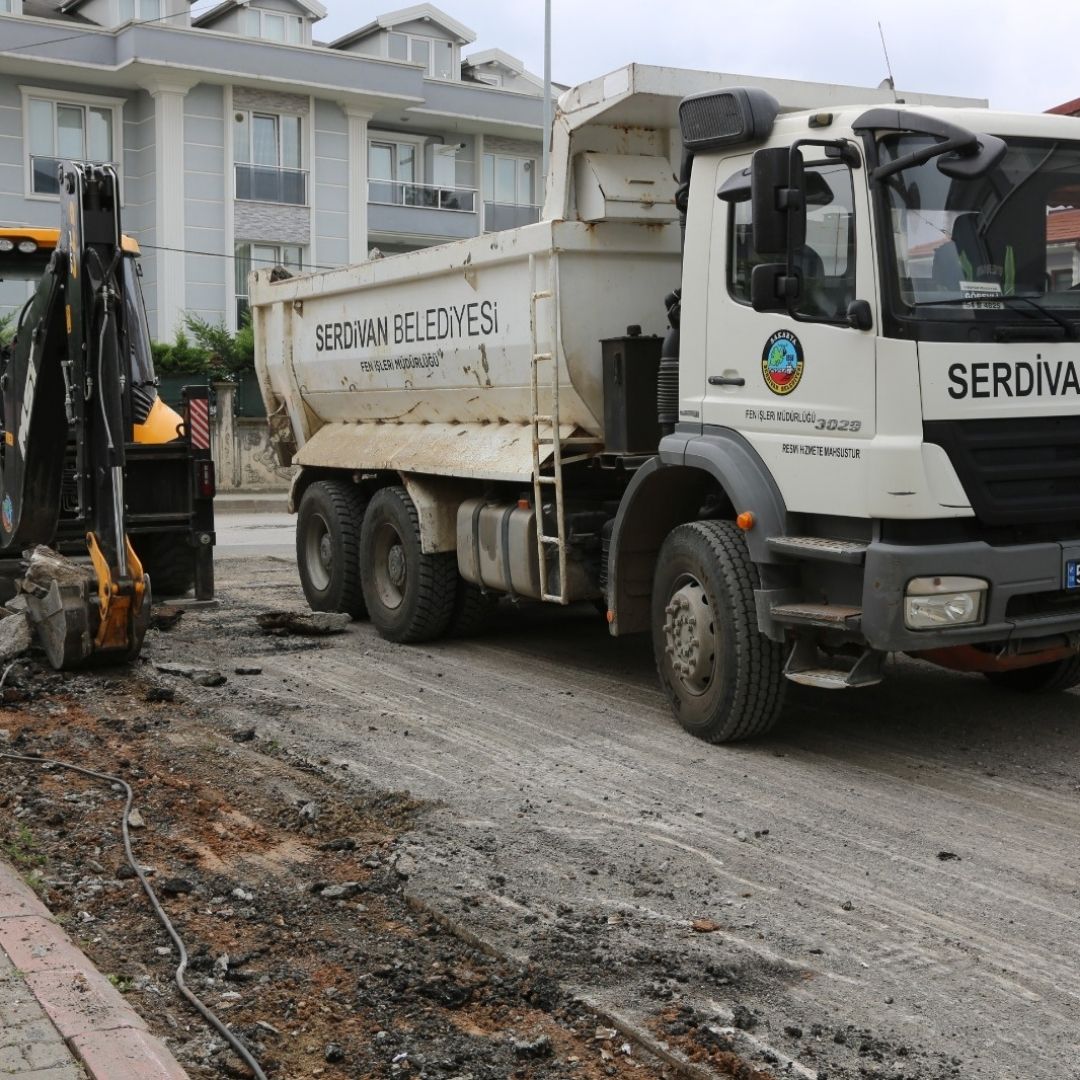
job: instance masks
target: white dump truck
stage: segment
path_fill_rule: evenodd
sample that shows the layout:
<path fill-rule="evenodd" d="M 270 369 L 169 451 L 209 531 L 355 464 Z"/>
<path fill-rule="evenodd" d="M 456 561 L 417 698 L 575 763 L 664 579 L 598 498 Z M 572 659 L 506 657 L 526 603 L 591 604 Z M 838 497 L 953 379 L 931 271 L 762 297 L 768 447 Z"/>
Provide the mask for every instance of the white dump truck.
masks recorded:
<path fill-rule="evenodd" d="M 832 689 L 878 683 L 888 654 L 905 651 L 1024 692 L 1068 689 L 1080 679 L 1080 124 L 1073 118 L 1011 114 L 903 95 L 633 66 L 566 93 L 557 111 L 543 220 L 533 225 L 315 275 L 257 272 L 250 285 L 260 379 L 279 461 L 300 466 L 292 490 L 300 576 L 311 607 L 368 616 L 383 637 L 413 643 L 476 627 L 497 599 L 597 603 L 614 635 L 651 632 L 661 683 L 685 729 L 715 743 L 761 734 L 776 720 L 787 680 Z"/>

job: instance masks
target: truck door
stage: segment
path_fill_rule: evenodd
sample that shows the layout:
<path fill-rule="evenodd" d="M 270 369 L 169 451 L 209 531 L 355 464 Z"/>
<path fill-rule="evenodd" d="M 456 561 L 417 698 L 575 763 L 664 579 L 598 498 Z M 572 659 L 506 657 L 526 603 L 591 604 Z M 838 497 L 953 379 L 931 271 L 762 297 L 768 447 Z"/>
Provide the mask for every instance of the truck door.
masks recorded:
<path fill-rule="evenodd" d="M 827 494 L 831 514 L 865 515 L 864 472 L 867 466 L 865 448 L 875 429 L 875 341 L 873 332 L 850 327 L 847 306 L 856 299 L 875 302 L 874 272 L 865 186 L 847 163 L 826 159 L 820 147 L 804 147 L 807 199 L 807 242 L 798 262 L 804 285 L 792 313 L 758 313 L 750 305 L 751 272 L 760 259 L 752 245 L 752 200 L 718 202 L 712 230 L 707 323 L 707 361 L 702 416 L 704 435 L 717 428 L 734 429 L 749 439 L 776 479 L 790 511 L 820 511 L 823 492 Z M 719 162 L 715 189 L 750 167 L 750 155 Z"/>

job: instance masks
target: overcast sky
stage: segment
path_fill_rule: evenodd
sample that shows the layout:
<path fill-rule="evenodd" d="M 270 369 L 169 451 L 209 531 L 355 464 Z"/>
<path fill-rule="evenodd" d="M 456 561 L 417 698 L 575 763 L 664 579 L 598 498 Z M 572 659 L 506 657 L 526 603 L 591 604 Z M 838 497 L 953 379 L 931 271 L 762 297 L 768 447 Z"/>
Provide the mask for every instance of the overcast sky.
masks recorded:
<path fill-rule="evenodd" d="M 629 0 L 553 0 L 553 78 L 565 84 L 576 84 L 634 61 L 736 73 L 875 86 L 887 75 L 876 21 L 881 19 L 898 88 L 989 98 L 993 107 L 1037 112 L 1080 96 L 1080 65 L 1075 58 L 1080 36 L 1080 7 L 1075 0 L 1009 2 L 1002 0 L 818 0 L 688 0 L 661 4 Z M 497 47 L 521 58 L 537 75 L 543 72 L 543 0 L 445 0 L 436 6 L 477 32 L 477 41 L 465 52 Z M 328 41 L 384 12 L 406 6 L 409 0 L 385 0 L 383 5 L 365 0 L 325 0 L 329 18 L 316 25 L 316 37 Z"/>

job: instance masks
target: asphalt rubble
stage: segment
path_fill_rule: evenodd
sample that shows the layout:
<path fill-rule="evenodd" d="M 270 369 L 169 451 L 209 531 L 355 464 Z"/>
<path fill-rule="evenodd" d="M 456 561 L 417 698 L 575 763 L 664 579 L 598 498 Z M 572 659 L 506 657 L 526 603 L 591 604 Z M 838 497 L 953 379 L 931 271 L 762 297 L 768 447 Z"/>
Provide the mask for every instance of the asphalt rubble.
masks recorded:
<path fill-rule="evenodd" d="M 138 858 L 188 943 L 190 984 L 248 1045 L 272 1078 L 420 1077 L 435 1080 L 688 1075 L 651 1056 L 643 1043 L 624 1035 L 569 987 L 636 985 L 635 994 L 653 1003 L 640 1033 L 707 1075 L 763 1080 L 792 1076 L 825 1080 L 946 1080 L 966 1074 L 960 1060 L 876 1037 L 871 1031 L 773 1014 L 761 1008 L 755 983 L 771 974 L 722 965 L 696 970 L 682 957 L 650 949 L 645 928 L 617 927 L 640 940 L 620 959 L 600 942 L 612 923 L 560 906 L 554 927 L 532 927 L 535 962 L 522 964 L 500 957 L 416 902 L 408 887 L 424 855 L 407 838 L 436 807 L 415 802 L 407 793 L 365 790 L 329 762 L 292 756 L 257 723 L 224 724 L 214 710 L 213 693 L 244 699 L 244 681 L 260 674 L 259 649 L 302 651 L 345 629 L 348 620 L 313 619 L 307 612 L 250 611 L 252 660 L 211 668 L 204 650 L 187 661 L 166 640 L 185 619 L 183 608 L 155 608 L 149 657 L 127 669 L 74 674 L 52 672 L 27 638 L 29 629 L 18 599 L 0 617 L 0 750 L 56 758 L 123 775 L 137 790 L 137 809 L 131 820 Z M 117 794 L 47 767 L 28 769 L 0 762 L 0 855 L 15 863 L 94 961 L 173 1050 L 195 1080 L 248 1075 L 221 1040 L 192 1015 L 171 984 L 176 958 L 121 853 Z M 710 935 L 722 925 L 702 918 L 689 923 L 694 935 Z M 768 840 L 766 827 L 737 838 L 749 843 Z M 288 701 L 264 706 L 288 711 Z"/>

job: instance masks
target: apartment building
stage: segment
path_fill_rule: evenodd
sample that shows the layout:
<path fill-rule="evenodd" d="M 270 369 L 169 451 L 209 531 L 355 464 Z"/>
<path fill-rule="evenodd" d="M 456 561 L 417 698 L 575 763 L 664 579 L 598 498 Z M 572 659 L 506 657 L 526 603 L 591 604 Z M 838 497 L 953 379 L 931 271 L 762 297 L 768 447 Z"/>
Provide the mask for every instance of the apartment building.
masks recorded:
<path fill-rule="evenodd" d="M 124 228 L 142 244 L 145 295 L 153 336 L 170 341 L 186 310 L 235 328 L 246 307 L 246 273 L 254 263 L 325 269 L 364 259 L 374 248 L 387 255 L 530 222 L 539 218 L 543 83 L 518 60 L 496 48 L 462 54 L 476 41 L 476 33 L 430 3 L 374 16 L 358 29 L 327 43 L 316 37 L 326 10 L 318 0 L 105 0 L 0 0 L 0 225 L 56 226 L 58 158 L 116 162 L 122 180 Z M 0 284 L 0 312 L 21 303 L 26 285 Z"/>

